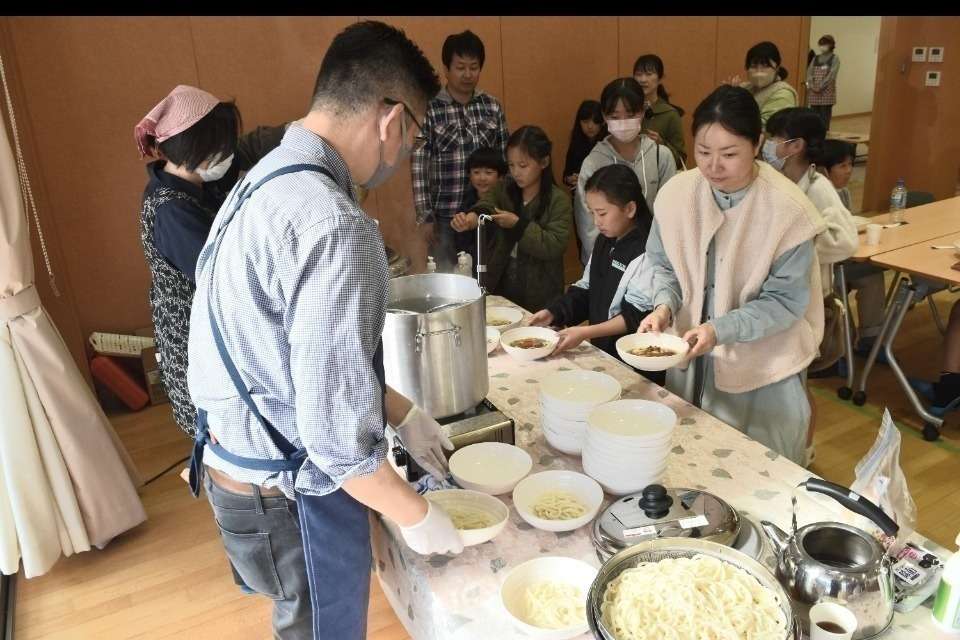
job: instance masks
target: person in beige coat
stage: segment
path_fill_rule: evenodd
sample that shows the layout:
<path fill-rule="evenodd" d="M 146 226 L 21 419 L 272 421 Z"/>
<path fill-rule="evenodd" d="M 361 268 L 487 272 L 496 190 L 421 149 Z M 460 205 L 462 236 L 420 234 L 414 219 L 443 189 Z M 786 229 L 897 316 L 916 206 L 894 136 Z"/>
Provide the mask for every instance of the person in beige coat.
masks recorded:
<path fill-rule="evenodd" d="M 762 131 L 759 106 L 747 90 L 723 84 L 697 106 L 693 119 L 695 169 L 674 176 L 659 192 L 654 207 L 655 220 L 645 249 L 653 271 L 653 312 L 642 321 L 639 332 L 671 330 L 692 345 L 686 363 L 668 371 L 666 388 L 789 459 L 802 464 L 811 409 L 803 384 L 803 372 L 815 356 L 824 330 L 819 266 L 814 243 L 825 227 L 822 217 L 798 186 L 766 163 L 756 161 Z"/>

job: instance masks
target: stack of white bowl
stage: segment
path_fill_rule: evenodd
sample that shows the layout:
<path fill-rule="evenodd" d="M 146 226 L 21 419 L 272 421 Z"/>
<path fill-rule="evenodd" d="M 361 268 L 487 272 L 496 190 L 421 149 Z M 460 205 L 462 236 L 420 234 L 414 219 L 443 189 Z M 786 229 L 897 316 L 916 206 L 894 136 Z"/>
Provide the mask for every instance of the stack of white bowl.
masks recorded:
<path fill-rule="evenodd" d="M 541 426 L 547 441 L 550 445 L 562 452 L 573 455 L 580 455 L 587 430 L 587 416 L 599 405 L 619 398 L 622 390 L 619 382 L 609 375 L 589 370 L 560 371 L 545 377 L 540 383 L 540 394 Z"/>
<path fill-rule="evenodd" d="M 648 485 L 660 482 L 666 469 L 673 431 L 677 421 L 676 413 L 664 404 L 644 400 L 633 399 L 610 402 L 598 407 L 589 414 L 587 431 L 582 452 L 583 471 L 598 482 L 606 492 L 616 495 L 621 495 L 638 492 Z"/>

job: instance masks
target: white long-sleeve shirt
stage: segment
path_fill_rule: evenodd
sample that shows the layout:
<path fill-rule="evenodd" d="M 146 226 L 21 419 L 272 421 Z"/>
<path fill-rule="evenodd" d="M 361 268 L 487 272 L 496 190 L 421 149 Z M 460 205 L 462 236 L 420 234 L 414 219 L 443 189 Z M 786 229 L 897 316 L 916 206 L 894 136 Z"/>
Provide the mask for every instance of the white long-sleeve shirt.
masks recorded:
<path fill-rule="evenodd" d="M 848 259 L 857 251 L 859 243 L 857 228 L 851 213 L 844 205 L 829 179 L 819 174 L 812 165 L 796 184 L 804 192 L 821 214 L 826 224 L 826 229 L 817 236 L 815 245 L 821 267 L 821 280 L 824 296 L 828 295 L 832 289 L 832 270 L 835 263 Z"/>

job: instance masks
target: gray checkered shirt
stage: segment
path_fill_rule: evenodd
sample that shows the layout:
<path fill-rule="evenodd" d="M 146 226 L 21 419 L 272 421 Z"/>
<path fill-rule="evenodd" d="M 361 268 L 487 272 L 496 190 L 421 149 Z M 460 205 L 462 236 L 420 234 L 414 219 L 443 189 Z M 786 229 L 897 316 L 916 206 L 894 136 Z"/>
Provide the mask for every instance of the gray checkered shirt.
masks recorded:
<path fill-rule="evenodd" d="M 357 206 L 349 171 L 339 154 L 319 136 L 295 124 L 285 133 L 281 145 L 263 158 L 234 189 L 221 208 L 197 263 L 197 287 L 190 319 L 188 383 L 194 405 L 207 411 L 210 431 L 227 451 L 243 457 L 278 459 L 283 457 L 237 394 L 218 353 L 209 324 L 208 293 L 211 287 L 211 258 L 216 232 L 242 186 L 290 164 L 307 163 L 324 166 L 350 193 L 345 192 L 320 172 L 305 171 L 283 175 L 265 184 L 246 201 L 224 233 L 213 274 L 213 304 L 225 345 L 262 415 L 296 447 L 308 449 L 294 487 L 301 493 L 322 495 L 335 491 L 347 478 L 372 473 L 384 462 L 387 444 L 384 435 L 383 390 L 372 365 L 384 325 L 389 272 L 382 237 L 375 222 Z M 279 487 L 292 500 L 294 492 L 293 474 L 246 470 L 220 459 L 207 446 L 204 462 L 240 481 Z"/>

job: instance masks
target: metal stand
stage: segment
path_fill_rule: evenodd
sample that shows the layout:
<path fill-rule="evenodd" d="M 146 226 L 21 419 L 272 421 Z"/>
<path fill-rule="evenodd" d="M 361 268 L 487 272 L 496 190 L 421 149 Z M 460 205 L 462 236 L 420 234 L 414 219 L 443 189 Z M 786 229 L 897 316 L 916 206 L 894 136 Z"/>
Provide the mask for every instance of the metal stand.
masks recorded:
<path fill-rule="evenodd" d="M 481 295 L 486 295 L 487 291 L 484 282 L 484 278 L 487 268 L 483 258 L 482 250 L 485 236 L 485 223 L 494 220 L 490 215 L 483 213 L 478 214 L 477 239 L 477 261 L 476 268 L 478 284 L 481 290 Z"/>
<path fill-rule="evenodd" d="M 909 279 L 900 277 L 898 272 L 891 286 L 892 300 L 887 306 L 882 327 L 872 346 L 861 375 L 859 384 L 852 397 L 853 403 L 858 406 L 862 406 L 866 401 L 865 387 L 870 372 L 876 360 L 877 355 L 887 336 L 892 319 L 896 312 L 895 308 L 901 295 L 906 295 L 905 288 L 909 286 Z M 913 294 L 911 291 L 910 297 L 912 301 Z"/>
<path fill-rule="evenodd" d="M 835 264 L 835 287 L 842 302 L 844 347 L 847 369 L 846 384 L 837 390 L 838 397 L 844 400 L 850 399 L 852 395 L 852 389 L 855 379 L 855 363 L 852 340 L 852 320 L 850 316 L 847 287 L 844 266 L 843 262 Z"/>
<path fill-rule="evenodd" d="M 853 397 L 854 404 L 863 405 L 866 399 L 865 387 L 868 376 L 881 346 L 883 347 L 889 366 L 917 414 L 924 420 L 923 435 L 925 440 L 933 441 L 939 438 L 943 420 L 928 411 L 907 379 L 893 352 L 893 343 L 905 316 L 915 300 L 930 295 L 930 289 L 923 284 L 919 285 L 904 277 L 899 279 L 894 299 L 887 311 L 881 331 L 871 350 L 863 371 L 858 389 Z"/>

